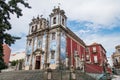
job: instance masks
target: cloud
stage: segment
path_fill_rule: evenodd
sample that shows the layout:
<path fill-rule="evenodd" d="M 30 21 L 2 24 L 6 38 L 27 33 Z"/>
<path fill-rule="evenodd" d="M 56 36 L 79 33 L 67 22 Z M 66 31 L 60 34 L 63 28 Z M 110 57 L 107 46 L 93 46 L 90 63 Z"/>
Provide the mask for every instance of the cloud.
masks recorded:
<path fill-rule="evenodd" d="M 87 21 L 93 23 L 91 24 L 87 24 L 88 27 L 91 28 L 97 29 L 102 28 L 112 28 L 117 26 L 115 25 L 119 23 L 118 20 L 119 18 L 120 20 L 120 9 L 119 5 L 120 1 L 118 0 L 87 0 L 39 0 L 35 1 L 31 0 L 28 0 L 29 3 L 32 7 L 32 9 L 27 9 L 22 6 L 21 6 L 23 10 L 23 14 L 24 14 L 20 19 L 16 19 L 15 14 L 13 17 L 12 15 L 11 21 L 13 28 L 11 31 L 11 33 L 13 32 L 17 33 L 19 32 L 23 32 L 27 33 L 28 31 L 29 25 L 28 25 L 33 17 L 33 16 L 37 17 L 39 15 L 43 14 L 43 17 L 48 18 L 49 16 L 49 15 L 54 7 L 54 6 L 58 6 L 59 2 L 62 9 L 64 9 L 68 18 L 68 20 L 75 20 L 80 22 L 83 21 Z"/>
<path fill-rule="evenodd" d="M 120 37 L 117 36 L 120 35 L 120 33 L 110 34 L 105 34 L 103 35 L 95 33 L 93 34 L 88 33 L 84 35 L 83 34 L 82 38 L 84 42 L 88 45 L 92 44 L 92 43 L 96 42 L 100 44 L 105 48 L 107 52 L 107 56 L 110 56 L 114 51 L 115 53 L 115 46 L 120 44 Z M 80 35 L 80 37 L 81 37 L 81 36 Z"/>
<path fill-rule="evenodd" d="M 21 18 L 17 19 L 14 14 L 12 17 L 10 21 L 12 24 L 12 30 L 8 32 L 12 33 L 10 34 L 21 36 L 22 38 L 21 40 L 17 41 L 15 45 L 12 45 L 12 50 L 15 51 L 19 50 L 20 49 L 24 50 L 25 48 L 26 35 L 28 34 L 29 24 L 34 15 L 36 18 L 37 16 L 42 14 L 44 16 L 42 17 L 48 18 L 49 16 L 49 15 L 54 7 L 54 6 L 58 6 L 58 3 L 60 3 L 61 8 L 66 11 L 66 15 L 68 18 L 68 27 L 82 38 L 87 44 L 91 44 L 93 42 L 97 42 L 103 44 L 103 45 L 107 50 L 109 52 L 113 52 L 114 47 L 119 44 L 120 39 L 117 35 L 120 33 L 105 35 L 106 34 L 102 35 L 98 34 L 99 30 L 104 29 L 112 29 L 116 27 L 120 27 L 117 25 L 120 25 L 120 9 L 119 4 L 120 6 L 120 0 L 28 0 L 29 3 L 32 7 L 32 9 L 27 9 L 22 7 L 23 11 L 23 15 Z M 25 33 L 24 34 L 24 35 L 21 34 Z M 69 22 L 70 20 L 70 24 Z"/>
<path fill-rule="evenodd" d="M 111 23 L 115 21 L 115 17 L 120 16 L 119 13 L 120 13 L 120 9 L 119 5 L 120 1 L 116 0 L 94 0 L 90 1 L 88 0 L 80 1 L 82 0 L 77 1 L 79 0 L 75 0 L 73 1 L 69 1 L 69 5 L 68 3 L 65 7 L 67 10 L 69 18 L 73 20 L 74 18 L 74 20 L 78 20 L 82 21 L 80 20 L 84 21 L 82 20 L 94 22 L 96 24 L 110 25 Z M 71 4 L 71 8 L 70 6 Z"/>

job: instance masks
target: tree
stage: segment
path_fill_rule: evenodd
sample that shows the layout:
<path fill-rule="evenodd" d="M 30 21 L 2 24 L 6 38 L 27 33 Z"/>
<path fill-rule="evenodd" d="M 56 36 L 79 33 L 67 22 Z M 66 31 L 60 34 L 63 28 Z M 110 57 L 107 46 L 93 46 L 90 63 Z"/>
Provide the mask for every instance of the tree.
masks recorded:
<path fill-rule="evenodd" d="M 12 27 L 9 21 L 10 19 L 10 15 L 12 14 L 16 14 L 17 18 L 18 18 L 24 14 L 22 14 L 22 10 L 19 6 L 19 4 L 20 4 L 27 8 L 31 8 L 28 3 L 24 0 L 0 0 L 0 70 L 5 68 L 5 64 L 3 58 L 4 54 L 3 56 L 3 45 L 2 47 L 3 43 L 9 44 L 7 45 L 11 46 L 9 45 L 14 44 L 14 42 L 18 39 L 20 39 L 20 37 L 16 37 L 11 35 L 12 34 L 10 34 L 6 32 L 12 28 Z"/>
<path fill-rule="evenodd" d="M 18 60 L 14 60 L 10 62 L 11 64 L 11 66 L 16 66 L 18 64 Z"/>

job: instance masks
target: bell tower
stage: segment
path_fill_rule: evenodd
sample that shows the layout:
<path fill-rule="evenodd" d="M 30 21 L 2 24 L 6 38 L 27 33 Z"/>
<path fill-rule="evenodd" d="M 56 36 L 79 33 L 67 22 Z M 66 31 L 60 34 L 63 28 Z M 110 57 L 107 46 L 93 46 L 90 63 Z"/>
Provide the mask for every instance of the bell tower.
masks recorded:
<path fill-rule="evenodd" d="M 67 18 L 63 9 L 62 11 L 58 5 L 58 8 L 54 7 L 54 9 L 53 9 L 51 14 L 49 15 L 50 17 L 50 27 L 54 27 L 58 25 L 60 25 L 64 27 L 65 29 L 66 25 Z"/>

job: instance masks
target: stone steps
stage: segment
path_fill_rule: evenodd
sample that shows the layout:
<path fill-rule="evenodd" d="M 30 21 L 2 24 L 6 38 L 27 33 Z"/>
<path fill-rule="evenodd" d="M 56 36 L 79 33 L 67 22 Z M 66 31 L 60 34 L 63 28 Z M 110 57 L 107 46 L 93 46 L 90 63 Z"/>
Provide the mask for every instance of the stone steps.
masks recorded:
<path fill-rule="evenodd" d="M 47 73 L 43 71 L 39 70 L 30 70 L 28 71 L 16 71 L 4 72 L 0 73 L 0 80 L 47 80 Z M 53 70 L 52 73 L 52 80 L 70 80 L 70 71 L 59 71 Z M 91 77 L 79 71 L 76 71 L 76 75 L 77 79 L 75 80 L 96 80 Z"/>

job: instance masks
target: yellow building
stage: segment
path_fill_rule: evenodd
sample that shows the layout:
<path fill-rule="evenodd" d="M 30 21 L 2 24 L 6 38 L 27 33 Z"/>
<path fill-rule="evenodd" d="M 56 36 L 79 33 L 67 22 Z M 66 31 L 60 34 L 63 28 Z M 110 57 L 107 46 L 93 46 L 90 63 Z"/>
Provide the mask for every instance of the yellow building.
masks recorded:
<path fill-rule="evenodd" d="M 117 50 L 113 53 L 112 58 L 113 62 L 113 66 L 116 68 L 120 68 L 120 45 L 119 45 L 115 47 L 116 49 Z"/>

